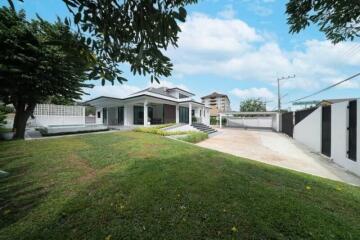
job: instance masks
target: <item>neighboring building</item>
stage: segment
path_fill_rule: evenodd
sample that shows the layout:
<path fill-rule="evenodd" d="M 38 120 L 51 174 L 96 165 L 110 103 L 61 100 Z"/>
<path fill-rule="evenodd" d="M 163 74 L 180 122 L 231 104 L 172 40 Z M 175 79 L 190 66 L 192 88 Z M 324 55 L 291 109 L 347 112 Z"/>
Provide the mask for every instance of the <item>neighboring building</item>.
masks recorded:
<path fill-rule="evenodd" d="M 96 123 L 101 124 L 115 126 L 149 125 L 171 123 L 179 123 L 192 124 L 193 118 L 196 122 L 209 125 L 210 121 L 210 116 L 209 109 L 204 104 L 197 102 L 191 98 L 194 94 L 179 88 L 168 88 L 164 87 L 156 88 L 151 87 L 135 93 L 125 98 L 118 98 L 103 96 L 90 100 L 85 103 L 96 107 Z"/>
<path fill-rule="evenodd" d="M 206 105 L 205 106 L 210 108 L 210 116 L 218 116 L 219 113 L 227 112 L 231 111 L 230 105 L 230 101 L 227 95 L 223 94 L 220 94 L 216 92 L 212 93 L 212 94 L 202 97 L 202 103 Z"/>

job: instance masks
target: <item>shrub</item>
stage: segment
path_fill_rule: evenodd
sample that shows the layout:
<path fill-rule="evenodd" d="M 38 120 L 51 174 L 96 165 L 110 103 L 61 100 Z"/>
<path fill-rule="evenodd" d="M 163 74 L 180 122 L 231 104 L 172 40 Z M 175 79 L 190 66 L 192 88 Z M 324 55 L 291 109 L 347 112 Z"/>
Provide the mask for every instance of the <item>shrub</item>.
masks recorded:
<path fill-rule="evenodd" d="M 6 119 L 6 112 L 1 109 L 0 110 L 0 128 L 3 124 L 4 125 L 7 123 L 5 119 Z"/>
<path fill-rule="evenodd" d="M 163 136 L 178 135 L 180 135 L 192 133 L 192 131 L 166 131 L 162 129 L 164 128 L 172 125 L 174 124 L 163 124 L 165 125 L 160 125 L 152 127 L 139 127 L 134 129 L 135 132 L 139 132 L 155 134 Z"/>
<path fill-rule="evenodd" d="M 204 140 L 208 138 L 208 134 L 201 132 L 195 132 L 191 133 L 184 137 L 180 137 L 179 140 L 180 140 L 192 143 L 197 143 Z"/>
<path fill-rule="evenodd" d="M 211 116 L 210 119 L 210 125 L 219 125 L 219 119 L 217 117 L 213 116 Z M 222 117 L 222 125 L 224 125 L 224 127 L 227 123 L 227 119 L 224 117 Z"/>

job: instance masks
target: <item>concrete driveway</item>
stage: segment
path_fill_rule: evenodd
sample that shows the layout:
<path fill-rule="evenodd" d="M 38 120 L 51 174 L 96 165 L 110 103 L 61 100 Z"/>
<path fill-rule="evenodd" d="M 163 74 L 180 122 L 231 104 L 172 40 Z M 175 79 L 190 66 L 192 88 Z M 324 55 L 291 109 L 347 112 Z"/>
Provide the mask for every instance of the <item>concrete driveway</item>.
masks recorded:
<path fill-rule="evenodd" d="M 360 178 L 346 171 L 341 167 L 331 162 L 326 158 L 318 154 L 312 152 L 304 146 L 283 134 L 273 132 L 264 130 L 250 130 L 230 128 L 225 128 L 223 129 L 216 129 L 220 132 L 208 139 L 197 144 L 199 146 L 235 155 L 290 169 L 322 177 L 344 182 L 351 184 L 360 186 Z"/>

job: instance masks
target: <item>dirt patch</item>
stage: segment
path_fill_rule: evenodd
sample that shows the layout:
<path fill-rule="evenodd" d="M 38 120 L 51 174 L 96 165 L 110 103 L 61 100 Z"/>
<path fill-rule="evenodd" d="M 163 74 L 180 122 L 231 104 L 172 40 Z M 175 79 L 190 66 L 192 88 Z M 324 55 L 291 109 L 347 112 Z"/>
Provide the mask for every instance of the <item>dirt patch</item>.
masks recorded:
<path fill-rule="evenodd" d="M 82 176 L 77 179 L 80 183 L 85 182 L 95 177 L 97 174 L 96 170 L 90 166 L 88 162 L 77 155 L 77 154 L 72 153 L 68 156 L 67 160 L 71 165 L 72 166 L 79 170 L 83 173 Z"/>

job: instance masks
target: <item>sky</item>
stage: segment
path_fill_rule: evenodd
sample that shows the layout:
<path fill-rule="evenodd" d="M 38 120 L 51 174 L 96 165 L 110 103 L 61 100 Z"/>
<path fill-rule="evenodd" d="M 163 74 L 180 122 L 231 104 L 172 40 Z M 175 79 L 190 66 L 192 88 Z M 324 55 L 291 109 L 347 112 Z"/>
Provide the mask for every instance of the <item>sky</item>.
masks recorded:
<path fill-rule="evenodd" d="M 281 92 L 283 107 L 288 109 L 292 107 L 291 101 L 308 95 L 359 72 L 360 60 L 360 40 L 344 42 L 334 45 L 327 41 L 323 33 L 313 26 L 295 35 L 289 33 L 285 11 L 286 0 L 200 0 L 197 4 L 186 7 L 188 14 L 186 22 L 180 24 L 182 31 L 179 36 L 178 49 L 170 48 L 165 54 L 170 57 L 174 67 L 171 77 L 161 79 L 160 84 L 151 84 L 149 76 L 134 76 L 126 65 L 121 67 L 128 82 L 122 85 L 117 82 L 114 86 L 109 83 L 102 87 L 100 81 L 90 81 L 97 86 L 86 91 L 90 94 L 82 97 L 86 100 L 99 96 L 125 97 L 132 93 L 150 86 L 180 87 L 196 94 L 196 100 L 215 91 L 229 96 L 232 110 L 238 111 L 240 102 L 248 98 L 260 98 L 266 101 L 268 110 L 274 110 L 277 106 L 277 78 L 295 75 L 295 78 L 281 81 Z M 16 3 L 16 9 L 25 9 L 28 19 L 35 18 L 36 14 L 51 22 L 69 15 L 68 11 L 61 0 L 25 0 L 24 3 Z M 308 101 L 335 98 L 360 98 L 360 77 L 325 92 L 304 100 Z M 0 0 L 1 4 L 7 5 L 6 0 Z"/>

